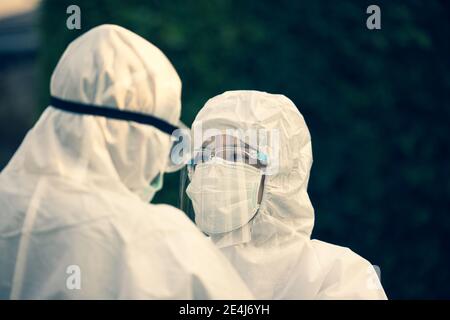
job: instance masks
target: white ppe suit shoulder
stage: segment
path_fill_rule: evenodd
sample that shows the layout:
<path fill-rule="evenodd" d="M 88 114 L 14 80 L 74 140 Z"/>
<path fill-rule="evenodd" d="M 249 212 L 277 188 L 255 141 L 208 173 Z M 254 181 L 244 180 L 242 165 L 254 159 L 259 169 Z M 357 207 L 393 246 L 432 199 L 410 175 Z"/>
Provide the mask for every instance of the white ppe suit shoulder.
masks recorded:
<path fill-rule="evenodd" d="M 181 211 L 167 205 L 152 205 L 142 200 L 148 195 L 148 182 L 165 168 L 170 146 L 170 136 L 153 127 L 135 123 L 61 111 L 49 106 L 25 138 L 18 150 L 0 176 L 0 299 L 206 299 L 251 298 L 251 294 L 226 259 L 197 229 Z M 54 71 L 51 82 L 51 94 L 62 99 L 151 114 L 175 125 L 180 117 L 181 82 L 175 70 L 162 52 L 144 39 L 121 27 L 104 24 L 84 34 L 69 45 Z"/>
<path fill-rule="evenodd" d="M 312 160 L 312 151 L 310 135 L 304 119 L 294 104 L 284 96 L 255 91 L 230 91 L 210 99 L 198 114 L 192 126 L 193 137 L 203 136 L 195 131 L 212 129 L 225 132 L 230 128 L 247 132 L 251 129 L 270 131 L 275 129 L 279 135 L 278 147 L 269 144 L 276 140 L 268 140 L 269 145 L 266 149 L 269 162 L 278 166 L 268 171 L 274 173 L 265 176 L 262 200 L 258 211 L 253 219 L 246 225 L 238 229 L 222 235 L 213 235 L 211 238 L 233 264 L 257 299 L 386 299 L 386 296 L 372 265 L 349 249 L 310 239 L 314 221 L 314 210 L 307 193 L 307 188 Z"/>

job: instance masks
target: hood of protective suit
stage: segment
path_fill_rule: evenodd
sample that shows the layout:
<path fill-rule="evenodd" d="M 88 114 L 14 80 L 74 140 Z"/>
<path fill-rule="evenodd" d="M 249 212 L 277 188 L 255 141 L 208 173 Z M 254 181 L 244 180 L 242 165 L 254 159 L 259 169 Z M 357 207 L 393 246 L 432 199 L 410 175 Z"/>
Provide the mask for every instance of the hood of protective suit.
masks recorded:
<path fill-rule="evenodd" d="M 307 189 L 312 160 L 311 138 L 305 122 L 301 114 L 291 100 L 284 96 L 255 91 L 230 91 L 210 99 L 201 110 L 197 116 L 192 126 L 194 140 L 201 136 L 198 130 L 216 129 L 224 132 L 228 129 L 253 130 L 277 131 L 279 139 L 269 139 L 266 151 L 269 161 L 276 164 L 272 174 L 266 175 L 265 179 L 263 195 L 259 210 L 254 219 L 247 225 L 240 229 L 219 237 L 213 237 L 214 241 L 221 247 L 249 241 L 256 245 L 261 245 L 267 242 L 281 243 L 290 239 L 294 234 L 300 234 L 307 238 L 311 235 L 314 222 L 314 210 L 307 194 Z M 278 146 L 270 145 L 277 142 Z"/>
<path fill-rule="evenodd" d="M 181 82 L 174 68 L 164 54 L 156 47 L 141 37 L 121 27 L 113 25 L 102 25 L 87 32 L 72 42 L 61 57 L 52 75 L 50 90 L 52 96 L 74 102 L 103 106 L 153 115 L 175 125 L 179 120 L 181 108 Z M 29 145 L 21 150 L 6 170 L 23 167 L 30 172 L 42 172 L 70 177 L 79 180 L 100 180 L 104 178 L 118 180 L 128 189 L 143 199 L 147 197 L 149 182 L 161 172 L 164 172 L 170 147 L 170 136 L 151 126 L 130 122 L 85 115 L 80 116 L 48 107 L 34 129 L 35 137 L 46 137 L 38 141 L 25 140 Z M 42 151 L 47 150 L 54 156 L 50 158 Z M 23 156 L 23 152 L 29 153 Z"/>

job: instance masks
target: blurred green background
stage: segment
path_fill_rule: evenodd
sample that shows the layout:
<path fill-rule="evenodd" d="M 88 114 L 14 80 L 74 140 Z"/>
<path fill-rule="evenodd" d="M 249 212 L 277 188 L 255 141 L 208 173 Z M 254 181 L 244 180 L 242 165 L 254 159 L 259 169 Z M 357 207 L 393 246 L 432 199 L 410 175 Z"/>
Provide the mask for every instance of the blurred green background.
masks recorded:
<path fill-rule="evenodd" d="M 450 298 L 450 185 L 449 181 L 450 47 L 450 2 L 446 1 L 284 1 L 243 1 L 209 0 L 187 1 L 87 0 L 51 1 L 43 1 L 40 9 L 39 30 L 42 40 L 38 55 L 40 71 L 36 115 L 45 108 L 48 97 L 48 86 L 51 73 L 63 51 L 69 42 L 92 27 L 105 23 L 119 24 L 146 38 L 163 50 L 175 66 L 183 82 L 183 103 L 182 120 L 189 125 L 208 98 L 231 89 L 254 89 L 283 94 L 292 99 L 306 119 L 312 135 L 314 162 L 309 187 L 311 198 L 316 211 L 316 221 L 313 237 L 350 248 L 381 268 L 382 282 L 389 298 Z M 157 195 L 156 202 L 178 203 L 178 174 L 166 175 L 164 189 Z M 382 29 L 373 31 L 366 29 L 366 7 L 374 3 L 381 7 Z M 81 7 L 82 29 L 78 31 L 66 29 L 66 8 L 73 3 Z"/>

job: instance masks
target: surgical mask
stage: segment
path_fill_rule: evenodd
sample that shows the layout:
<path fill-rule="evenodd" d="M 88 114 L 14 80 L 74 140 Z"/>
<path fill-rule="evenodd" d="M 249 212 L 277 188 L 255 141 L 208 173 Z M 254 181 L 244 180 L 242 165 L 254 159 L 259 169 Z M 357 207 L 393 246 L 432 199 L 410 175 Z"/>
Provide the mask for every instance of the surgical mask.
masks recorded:
<path fill-rule="evenodd" d="M 262 172 L 258 169 L 245 163 L 227 161 L 217 157 L 210 161 L 197 165 L 193 174 L 191 182 L 186 191 L 193 204 L 195 215 L 195 222 L 202 231 L 208 234 L 216 234 L 228 232 L 238 229 L 249 222 L 256 213 L 259 207 L 258 200 L 258 193 L 262 176 Z"/>
<path fill-rule="evenodd" d="M 164 176 L 162 172 L 160 172 L 151 182 L 147 187 L 141 190 L 135 191 L 135 192 L 139 197 L 139 198 L 145 202 L 151 202 L 155 194 L 162 189 L 163 185 L 163 176 Z"/>

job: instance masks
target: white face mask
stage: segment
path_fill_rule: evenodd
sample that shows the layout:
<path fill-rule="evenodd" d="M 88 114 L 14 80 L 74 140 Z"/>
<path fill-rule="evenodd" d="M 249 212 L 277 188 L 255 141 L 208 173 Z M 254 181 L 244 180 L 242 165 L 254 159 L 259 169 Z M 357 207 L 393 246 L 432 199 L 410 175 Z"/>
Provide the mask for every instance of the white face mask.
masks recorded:
<path fill-rule="evenodd" d="M 208 234 L 213 234 L 229 232 L 239 228 L 248 223 L 256 213 L 259 207 L 258 202 L 258 193 L 263 172 L 245 163 L 227 161 L 220 158 L 215 158 L 207 163 L 202 163 L 197 165 L 191 181 L 186 192 L 192 201 L 195 213 L 195 222 L 201 230 Z"/>

